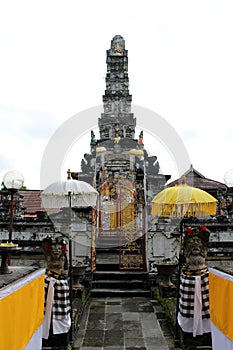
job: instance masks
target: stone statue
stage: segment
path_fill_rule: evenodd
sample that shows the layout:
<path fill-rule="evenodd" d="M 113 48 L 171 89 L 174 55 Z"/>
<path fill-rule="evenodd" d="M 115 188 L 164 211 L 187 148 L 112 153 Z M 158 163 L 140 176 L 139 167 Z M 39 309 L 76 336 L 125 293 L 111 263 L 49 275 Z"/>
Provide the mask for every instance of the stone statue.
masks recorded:
<path fill-rule="evenodd" d="M 145 162 L 147 169 L 147 173 L 150 174 L 158 174 L 160 169 L 159 162 L 157 160 L 157 156 L 148 156 L 148 154 L 149 153 L 145 152 Z"/>
<path fill-rule="evenodd" d="M 50 238 L 45 238 L 43 241 L 42 248 L 44 252 L 45 257 L 47 266 L 47 272 L 50 273 L 50 272 L 56 274 L 61 275 L 65 277 L 67 277 L 67 269 L 68 267 L 66 250 L 67 252 L 67 244 L 63 237 L 59 237 L 54 239 Z"/>
<path fill-rule="evenodd" d="M 84 159 L 82 159 L 81 164 L 81 169 L 83 173 L 89 173 L 91 170 L 91 161 L 92 157 L 91 154 L 85 153 L 84 155 Z"/>
<path fill-rule="evenodd" d="M 139 145 L 143 145 L 143 131 L 142 129 L 139 135 L 138 143 Z"/>
<path fill-rule="evenodd" d="M 205 226 L 201 226 L 198 228 L 194 229 L 190 227 L 186 228 L 186 231 L 184 243 L 184 254 L 186 263 L 183 268 L 184 271 L 193 271 L 191 272 L 199 271 L 206 268 L 206 264 L 205 260 L 207 256 L 207 244 L 209 240 L 209 230 L 207 230 Z"/>
<path fill-rule="evenodd" d="M 96 142 L 95 134 L 94 133 L 92 129 L 91 132 L 91 144 L 95 144 Z"/>
<path fill-rule="evenodd" d="M 179 306 L 178 315 L 178 322 L 183 332 L 192 336 L 193 337 L 211 332 L 210 324 L 209 303 L 208 274 L 208 268 L 205 261 L 207 254 L 207 246 L 209 239 L 210 231 L 204 226 L 200 226 L 197 228 L 187 227 L 185 231 L 184 246 L 184 253 L 185 263 L 182 268 L 180 284 Z"/>
<path fill-rule="evenodd" d="M 63 237 L 52 238 L 48 237 L 42 241 L 42 248 L 45 256 L 47 267 L 45 277 L 45 313 L 43 327 L 43 338 L 46 346 L 63 345 L 65 346 L 68 340 L 68 333 L 71 326 L 69 286 L 67 272 L 68 265 L 67 260 L 67 244 Z"/>

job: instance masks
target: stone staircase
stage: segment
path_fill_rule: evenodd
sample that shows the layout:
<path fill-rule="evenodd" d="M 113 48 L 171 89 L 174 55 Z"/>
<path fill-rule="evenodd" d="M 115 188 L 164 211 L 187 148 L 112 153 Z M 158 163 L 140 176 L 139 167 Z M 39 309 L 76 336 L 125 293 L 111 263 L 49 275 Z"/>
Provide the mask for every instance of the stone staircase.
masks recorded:
<path fill-rule="evenodd" d="M 119 296 L 123 297 L 140 296 L 146 297 L 150 297 L 150 291 L 148 281 L 148 273 L 144 271 L 140 270 L 119 270 L 119 246 L 117 241 L 114 245 L 114 237 L 112 240 L 108 238 L 105 242 L 101 241 L 97 242 L 97 249 L 96 270 L 93 274 L 92 286 L 91 291 L 91 296 L 96 297 Z"/>

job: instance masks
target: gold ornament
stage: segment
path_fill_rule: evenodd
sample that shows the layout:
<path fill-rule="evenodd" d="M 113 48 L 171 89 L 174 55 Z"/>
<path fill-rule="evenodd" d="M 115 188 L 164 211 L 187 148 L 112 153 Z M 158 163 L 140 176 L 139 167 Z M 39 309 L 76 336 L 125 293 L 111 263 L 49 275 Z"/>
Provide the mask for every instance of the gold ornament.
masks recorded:
<path fill-rule="evenodd" d="M 115 46 L 114 51 L 118 53 L 120 53 L 122 49 L 122 48 L 118 42 Z"/>

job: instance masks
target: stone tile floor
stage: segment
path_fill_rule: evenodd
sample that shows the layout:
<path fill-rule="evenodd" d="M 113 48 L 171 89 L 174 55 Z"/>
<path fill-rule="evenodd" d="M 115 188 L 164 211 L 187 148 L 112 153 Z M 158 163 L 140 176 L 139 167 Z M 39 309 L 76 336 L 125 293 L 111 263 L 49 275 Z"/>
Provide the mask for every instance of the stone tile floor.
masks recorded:
<path fill-rule="evenodd" d="M 139 297 L 126 298 L 114 297 L 108 297 L 106 298 L 93 298 L 89 300 L 88 306 L 83 316 L 80 327 L 74 342 L 74 350 L 157 350 L 170 350 L 164 337 L 150 299 Z"/>

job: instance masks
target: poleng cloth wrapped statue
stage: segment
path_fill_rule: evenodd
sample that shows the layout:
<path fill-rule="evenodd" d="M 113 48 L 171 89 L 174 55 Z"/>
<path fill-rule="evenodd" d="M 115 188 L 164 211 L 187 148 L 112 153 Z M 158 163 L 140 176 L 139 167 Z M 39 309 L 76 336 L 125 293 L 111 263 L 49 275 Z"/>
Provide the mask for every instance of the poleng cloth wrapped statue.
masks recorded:
<path fill-rule="evenodd" d="M 71 324 L 70 309 L 69 286 L 67 279 L 66 264 L 67 266 L 66 247 L 66 243 L 63 238 L 57 238 L 53 239 L 49 238 L 44 240 L 43 245 L 43 249 L 46 257 L 47 267 L 45 278 L 45 314 L 43 326 L 43 338 L 48 340 L 51 326 L 52 326 L 52 333 L 55 334 L 67 333 L 69 331 Z"/>
<path fill-rule="evenodd" d="M 209 238 L 210 231 L 204 226 L 200 226 L 197 228 L 187 227 L 185 231 L 184 248 L 185 263 L 182 269 L 180 284 L 179 309 L 178 316 L 178 321 L 181 328 L 184 332 L 192 333 L 194 337 L 211 331 L 210 323 L 209 304 L 209 284 L 208 269 L 205 262 L 207 254 L 207 245 Z"/>

